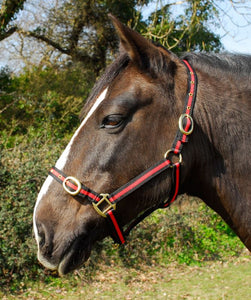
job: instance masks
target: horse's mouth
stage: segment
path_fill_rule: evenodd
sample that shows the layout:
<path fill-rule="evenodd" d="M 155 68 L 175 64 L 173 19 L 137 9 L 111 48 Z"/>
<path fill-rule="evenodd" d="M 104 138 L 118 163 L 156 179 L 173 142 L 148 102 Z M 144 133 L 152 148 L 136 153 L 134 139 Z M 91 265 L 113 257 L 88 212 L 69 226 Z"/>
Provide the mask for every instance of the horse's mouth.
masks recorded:
<path fill-rule="evenodd" d="M 76 239 L 72 244 L 61 260 L 57 268 L 58 272 L 59 275 L 62 276 L 80 267 L 89 258 L 91 251 L 91 244 L 86 242 L 80 239 Z"/>
<path fill-rule="evenodd" d="M 60 261 L 57 267 L 58 273 L 61 277 L 62 276 L 78 268 L 86 262 L 90 256 L 93 244 L 98 240 L 100 240 L 106 236 L 104 229 L 97 231 L 97 222 L 94 227 L 86 234 L 86 232 L 76 237 L 66 249 L 63 253 L 61 257 Z"/>
<path fill-rule="evenodd" d="M 91 247 L 90 239 L 78 237 L 72 242 L 60 256 L 60 258 L 54 257 L 53 256 L 49 259 L 43 256 L 43 254 L 38 250 L 38 259 L 41 264 L 46 268 L 50 270 L 57 271 L 60 276 L 62 276 L 78 268 L 89 258 L 91 251 L 92 245 Z"/>

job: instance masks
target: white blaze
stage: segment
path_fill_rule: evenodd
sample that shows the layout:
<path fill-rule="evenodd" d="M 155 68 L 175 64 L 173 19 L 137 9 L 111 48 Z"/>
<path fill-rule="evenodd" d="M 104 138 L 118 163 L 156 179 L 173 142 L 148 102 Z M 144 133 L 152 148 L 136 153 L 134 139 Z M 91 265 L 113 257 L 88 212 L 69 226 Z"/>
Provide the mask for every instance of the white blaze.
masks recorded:
<path fill-rule="evenodd" d="M 85 118 L 82 122 L 80 126 L 75 133 L 61 156 L 57 162 L 55 166 L 59 169 L 63 169 L 67 161 L 70 150 L 75 138 L 76 138 L 78 134 L 83 127 L 94 112 L 100 104 L 105 98 L 107 91 L 108 88 L 106 88 L 100 95 L 90 110 Z"/>
<path fill-rule="evenodd" d="M 66 148 L 59 159 L 58 160 L 55 165 L 57 168 L 62 170 L 66 163 L 73 143 L 75 139 L 88 120 L 102 102 L 105 98 L 107 93 L 108 87 L 107 87 L 99 96 L 81 124 L 74 134 Z M 36 210 L 40 201 L 47 192 L 50 186 L 54 179 L 50 176 L 48 176 L 43 185 L 38 195 L 38 197 L 35 206 L 33 216 L 33 225 L 35 237 L 38 244 L 40 239 L 38 233 L 35 220 Z"/>

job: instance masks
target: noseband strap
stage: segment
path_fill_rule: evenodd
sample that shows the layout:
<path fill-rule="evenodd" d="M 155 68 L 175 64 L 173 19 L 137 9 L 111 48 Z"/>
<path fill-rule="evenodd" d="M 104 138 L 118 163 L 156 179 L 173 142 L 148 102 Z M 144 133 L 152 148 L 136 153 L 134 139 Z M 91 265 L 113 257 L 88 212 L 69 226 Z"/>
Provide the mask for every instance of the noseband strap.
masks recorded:
<path fill-rule="evenodd" d="M 67 177 L 64 173 L 55 167 L 52 168 L 49 173 L 53 178 L 61 184 L 68 193 L 74 197 L 80 197 L 89 200 L 98 214 L 107 219 L 111 229 L 111 235 L 115 242 L 119 244 L 125 244 L 125 238 L 136 225 L 158 208 L 167 208 L 177 197 L 179 189 L 180 177 L 180 169 L 182 161 L 181 151 L 184 144 L 188 142 L 189 136 L 192 132 L 194 127 L 193 117 L 192 119 L 194 104 L 195 104 L 197 87 L 197 77 L 195 72 L 189 63 L 185 59 L 183 62 L 187 68 L 188 72 L 188 91 L 185 102 L 185 107 L 183 113 L 179 119 L 179 130 L 178 130 L 171 149 L 166 152 L 163 159 L 112 193 L 110 194 L 99 194 L 85 186 L 72 176 Z M 125 231 L 123 230 L 122 226 L 120 226 L 116 216 L 116 209 L 118 202 L 119 202 L 133 192 L 167 169 L 172 169 L 173 173 L 172 184 L 172 189 L 168 200 L 162 203 L 148 209 L 131 222 Z M 173 164 L 172 160 L 172 156 L 177 156 L 179 160 Z"/>

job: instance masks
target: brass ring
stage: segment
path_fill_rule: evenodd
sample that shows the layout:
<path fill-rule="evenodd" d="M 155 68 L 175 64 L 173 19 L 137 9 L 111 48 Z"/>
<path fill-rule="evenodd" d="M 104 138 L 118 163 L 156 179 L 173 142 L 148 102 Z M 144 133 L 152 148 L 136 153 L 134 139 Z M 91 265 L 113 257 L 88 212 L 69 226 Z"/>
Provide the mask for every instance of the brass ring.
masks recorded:
<path fill-rule="evenodd" d="M 174 150 L 173 149 L 169 149 L 164 155 L 164 158 L 167 159 L 168 155 L 171 153 L 175 154 L 174 155 L 178 155 L 174 153 Z M 182 161 L 182 154 L 181 153 L 177 154 L 179 155 L 179 162 L 181 165 Z"/>
<path fill-rule="evenodd" d="M 75 195 L 79 194 L 79 193 L 81 189 L 81 183 L 74 177 L 70 176 L 66 178 L 65 178 L 63 182 L 63 187 L 65 191 L 71 195 L 75 196 Z M 69 181 L 69 180 L 73 181 L 74 184 L 77 185 L 77 190 L 73 191 L 69 190 L 69 189 L 66 185 L 67 181 Z"/>
<path fill-rule="evenodd" d="M 179 129 L 181 132 L 182 133 L 186 135 L 190 135 L 193 132 L 194 126 L 193 118 L 188 114 L 182 114 L 179 119 Z M 184 118 L 188 118 L 189 119 L 191 123 L 190 127 L 191 128 L 187 131 L 186 132 L 183 126 L 183 123 L 182 123 Z"/>

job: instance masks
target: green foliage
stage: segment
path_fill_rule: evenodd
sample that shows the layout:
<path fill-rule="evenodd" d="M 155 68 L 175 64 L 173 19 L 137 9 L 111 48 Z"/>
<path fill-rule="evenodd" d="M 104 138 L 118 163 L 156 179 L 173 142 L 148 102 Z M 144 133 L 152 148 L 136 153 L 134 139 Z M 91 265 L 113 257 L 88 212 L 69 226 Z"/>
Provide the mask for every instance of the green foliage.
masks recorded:
<path fill-rule="evenodd" d="M 11 283 L 14 289 L 18 288 L 20 279 L 30 278 L 28 279 L 36 278 L 39 274 L 41 275 L 36 257 L 36 247 L 32 233 L 32 214 L 37 194 L 40 186 L 47 175 L 47 171 L 52 164 L 52 161 L 56 159 L 59 155 L 60 142 L 55 140 L 51 141 L 51 145 L 46 145 L 47 135 L 39 136 L 32 131 L 27 131 L 27 135 L 23 137 L 23 141 L 17 146 L 10 150 L 2 147 L 0 155 L 0 174 L 1 178 L 0 185 L 0 274 L 1 282 L 7 286 Z"/>
<path fill-rule="evenodd" d="M 183 13 L 178 15 L 173 15 L 171 8 L 171 5 L 167 4 L 153 12 L 149 17 L 147 23 L 147 27 L 142 30 L 143 34 L 166 47 L 176 53 L 188 51 L 213 51 L 218 52 L 222 47 L 220 40 L 220 37 L 210 30 L 208 25 L 213 19 L 214 23 L 218 12 L 214 4 L 210 1 L 198 0 L 188 0 L 184 6 L 187 7 Z"/>
<path fill-rule="evenodd" d="M 203 203 L 188 197 L 184 197 L 183 204 L 181 207 L 174 204 L 169 210 L 159 210 L 149 217 L 133 231 L 130 237 L 129 242 L 125 247 L 119 249 L 119 252 L 113 249 L 109 240 L 105 241 L 104 244 L 108 244 L 103 252 L 102 260 L 107 262 L 112 255 L 112 260 L 130 266 L 139 266 L 142 264 L 164 264 L 166 265 L 172 262 L 176 262 L 189 265 L 199 265 L 207 261 L 223 261 L 234 256 L 238 257 L 244 247 L 235 234 L 218 215 Z M 101 250 L 99 248 L 98 252 L 100 255 Z M 96 262 L 99 257 L 95 257 Z"/>
<path fill-rule="evenodd" d="M 13 105 L 17 105 L 18 99 L 16 99 L 16 90 L 18 87 L 18 81 L 11 78 L 10 70 L 6 67 L 1 69 L 0 74 L 0 130 L 4 130 L 2 129 L 9 127 L 9 128 L 12 126 L 9 126 L 12 121 L 15 120 L 20 112 L 18 111 L 13 110 Z"/>
<path fill-rule="evenodd" d="M 45 68 L 36 68 L 33 70 L 12 78 L 10 74 L 4 69 L 0 74 L 0 87 L 3 92 L 0 95 L 0 135 L 5 142 L 5 147 L 14 147 L 13 141 L 19 136 L 27 133 L 27 129 L 30 127 L 35 131 L 43 132 L 46 126 L 48 136 L 53 132 L 54 136 L 62 137 L 69 132 L 72 132 L 72 128 L 78 124 L 78 114 L 95 80 L 95 78 L 91 72 L 87 71 L 83 71 L 79 65 L 65 69 Z"/>
<path fill-rule="evenodd" d="M 92 73 L 88 71 L 83 71 L 79 65 L 73 65 L 65 69 L 47 68 L 37 68 L 17 76 L 12 76 L 8 69 L 3 69 L 0 75 L 1 104 L 0 109 L 0 173 L 1 177 L 0 186 L 0 273 L 1 283 L 16 290 L 21 279 L 40 277 L 40 280 L 44 275 L 39 268 L 36 256 L 36 247 L 32 234 L 32 213 L 39 187 L 45 178 L 49 169 L 59 155 L 59 150 L 67 133 L 71 133 L 79 122 L 78 115 L 84 102 L 95 79 Z"/>

